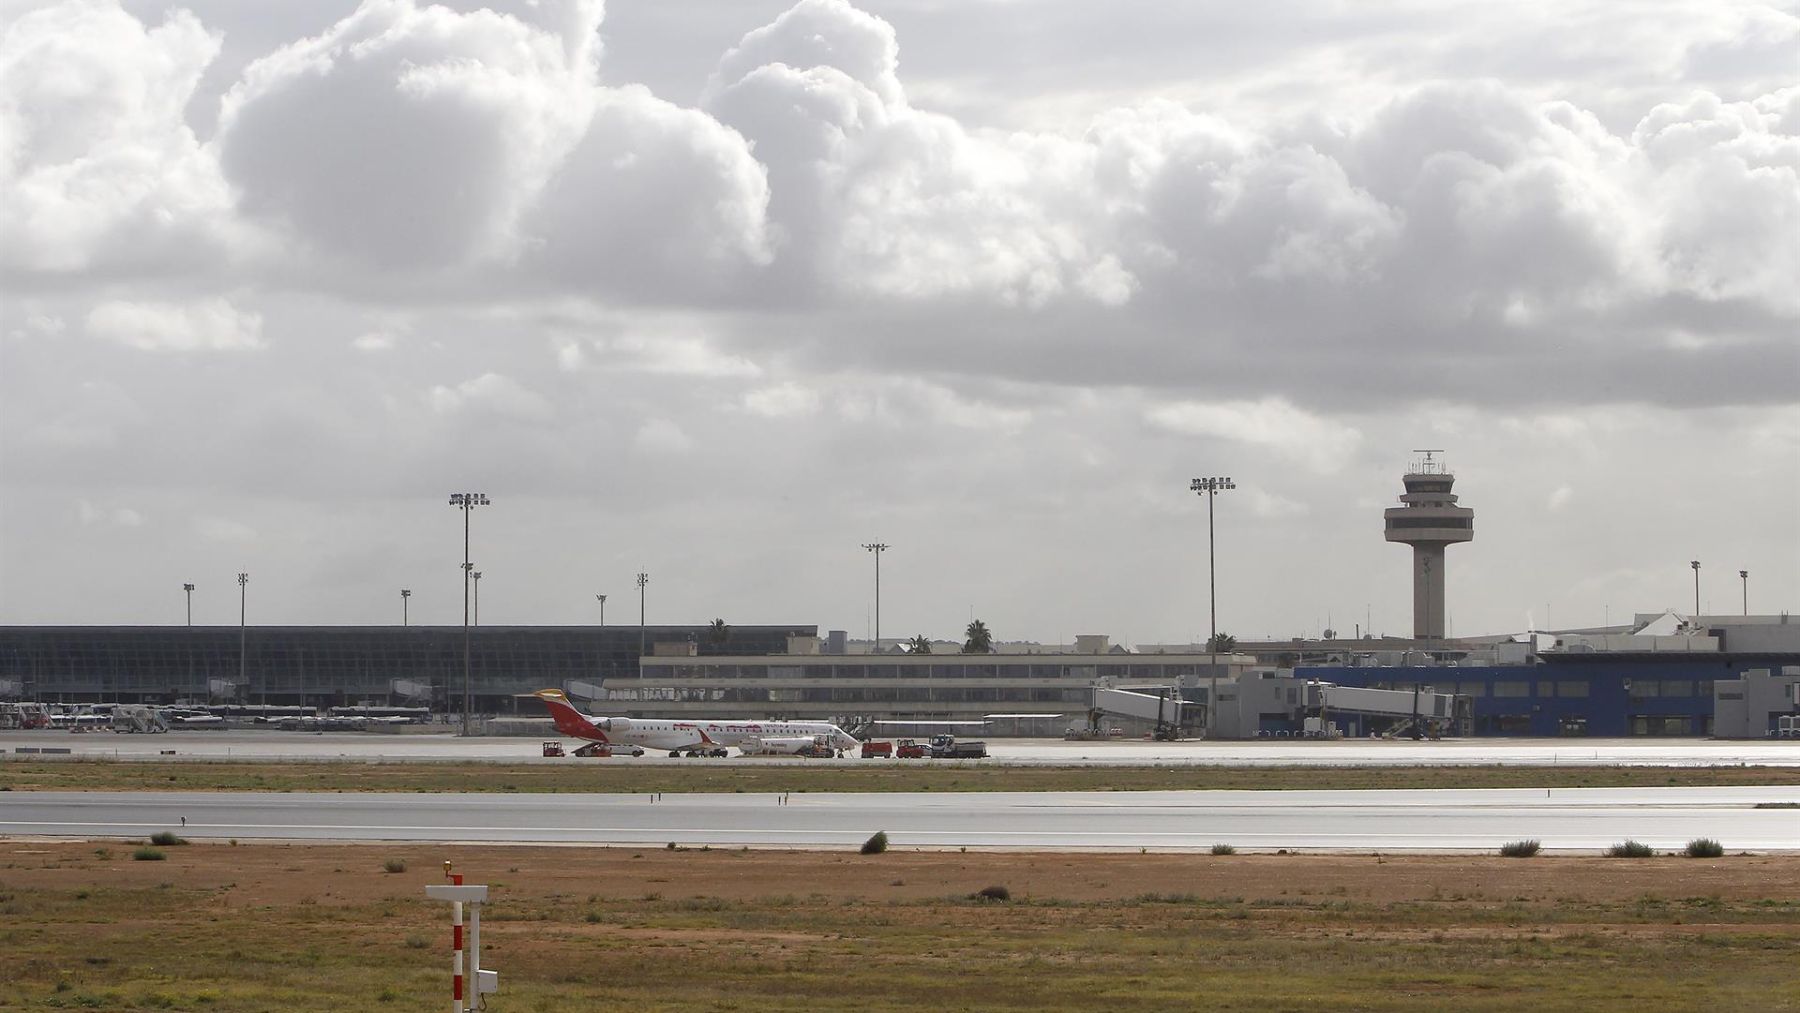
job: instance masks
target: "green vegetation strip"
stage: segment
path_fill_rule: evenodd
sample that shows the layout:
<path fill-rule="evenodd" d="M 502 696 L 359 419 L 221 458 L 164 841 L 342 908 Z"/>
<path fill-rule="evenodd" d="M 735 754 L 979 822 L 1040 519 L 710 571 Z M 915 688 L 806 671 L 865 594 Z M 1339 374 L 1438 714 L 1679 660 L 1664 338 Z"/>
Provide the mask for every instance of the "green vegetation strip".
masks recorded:
<path fill-rule="evenodd" d="M 872 761 L 867 765 L 763 766 L 709 762 L 638 764 L 620 760 L 574 761 L 564 764 L 138 762 L 79 760 L 0 762 L 0 790 L 95 790 L 447 792 L 775 792 L 1068 791 L 1548 788 L 1682 786 L 1800 786 L 1800 767 L 1578 767 L 1484 766 L 1416 767 L 1237 767 L 1187 766 L 1077 767 L 908 764 Z"/>

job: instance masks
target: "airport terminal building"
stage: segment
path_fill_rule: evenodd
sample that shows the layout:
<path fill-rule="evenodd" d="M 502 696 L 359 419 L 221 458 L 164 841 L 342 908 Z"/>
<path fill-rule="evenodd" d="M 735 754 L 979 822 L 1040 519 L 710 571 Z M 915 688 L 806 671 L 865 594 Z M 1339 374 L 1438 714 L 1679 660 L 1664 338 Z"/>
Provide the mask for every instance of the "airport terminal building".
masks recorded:
<path fill-rule="evenodd" d="M 561 687 L 589 711 L 623 716 L 981 722 L 987 734 L 1055 735 L 1090 721 L 1095 687 L 1159 691 L 1181 700 L 1183 733 L 1200 734 L 1216 704 L 1215 734 L 1244 738 L 1303 735 L 1309 717 L 1307 683 L 1456 695 L 1460 735 L 1541 737 L 1720 736 L 1761 738 L 1800 714 L 1800 624 L 1785 616 L 1699 618 L 1658 613 L 1621 628 L 1470 640 L 1297 640 L 1238 645 L 1236 654 L 1208 655 L 1194 644 L 1126 649 L 1094 636 L 1070 646 L 1011 645 L 1005 654 L 859 652 L 838 633 L 822 642 L 814 625 L 731 627 L 721 639 L 707 626 L 609 627 L 473 627 L 467 640 L 474 713 L 537 717 L 536 705 L 517 696 L 546 687 Z M 314 707 L 377 705 L 424 706 L 439 714 L 461 710 L 464 632 L 457 627 L 0 627 L 0 698 L 58 703 L 229 704 Z M 1368 715 L 1326 715 L 1347 735 L 1381 733 L 1393 722 Z M 1126 735 L 1148 730 L 1124 721 Z"/>
<path fill-rule="evenodd" d="M 371 703 L 427 706 L 438 712 L 460 709 L 464 671 L 464 628 L 432 626 L 373 627 L 60 627 L 0 627 L 0 699 L 24 699 L 50 703 L 214 704 L 227 703 L 322 707 Z M 680 644 L 702 657 L 716 652 L 734 655 L 782 653 L 790 636 L 816 636 L 816 626 L 732 626 L 720 642 L 708 626 L 550 627 L 480 626 L 468 629 L 468 664 L 475 713 L 510 714 L 521 709 L 515 695 L 553 686 L 601 683 L 636 676 L 641 651 L 659 643 Z"/>

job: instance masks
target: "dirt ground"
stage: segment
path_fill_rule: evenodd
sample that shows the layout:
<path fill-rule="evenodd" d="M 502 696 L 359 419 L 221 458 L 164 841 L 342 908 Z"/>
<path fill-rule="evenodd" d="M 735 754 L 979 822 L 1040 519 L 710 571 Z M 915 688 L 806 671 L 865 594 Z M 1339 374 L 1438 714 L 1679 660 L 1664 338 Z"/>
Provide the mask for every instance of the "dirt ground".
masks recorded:
<path fill-rule="evenodd" d="M 830 851 L 406 845 L 190 845 L 161 847 L 162 860 L 134 861 L 135 842 L 0 841 L 0 973 L 14 978 L 0 1009 L 207 1010 L 440 1009 L 446 984 L 447 905 L 424 899 L 424 886 L 443 881 L 443 863 L 491 890 L 482 929 L 487 966 L 503 969 L 498 1009 L 552 1012 L 578 1006 L 681 1011 L 841 1007 L 849 996 L 860 1010 L 1203 1010 L 1290 1009 L 1511 1011 L 1800 1010 L 1791 956 L 1800 946 L 1800 856 L 1509 859 L 1469 856 L 1114 854 L 977 851 Z M 974 895 L 1001 886 L 1010 899 L 990 902 Z"/>
<path fill-rule="evenodd" d="M 0 847 L 8 885 L 71 889 L 94 884 L 98 864 L 110 886 L 141 886 L 173 881 L 182 888 L 213 889 L 231 883 L 233 897 L 245 903 L 286 906 L 310 897 L 314 902 L 420 897 L 424 884 L 443 882 L 442 863 L 449 860 L 467 883 L 490 883 L 496 906 L 513 894 L 532 898 L 596 894 L 626 902 L 647 893 L 740 900 L 817 894 L 866 900 L 913 901 L 968 894 L 991 885 L 1005 885 L 1014 898 L 1086 902 L 1175 893 L 1252 901 L 1324 895 L 1380 904 L 1451 897 L 1613 903 L 1650 894 L 1738 901 L 1800 899 L 1800 856 L 1728 856 L 1722 859 L 1545 857 L 1523 860 L 1481 856 L 1111 854 L 990 851 L 950 852 L 893 850 L 881 855 L 783 850 L 439 846 L 435 845 L 193 845 L 165 849 L 168 861 L 131 862 L 129 846 L 111 845 L 117 856 L 99 863 L 93 853 L 106 842 L 12 842 Z M 396 859 L 407 866 L 403 874 L 384 871 Z"/>

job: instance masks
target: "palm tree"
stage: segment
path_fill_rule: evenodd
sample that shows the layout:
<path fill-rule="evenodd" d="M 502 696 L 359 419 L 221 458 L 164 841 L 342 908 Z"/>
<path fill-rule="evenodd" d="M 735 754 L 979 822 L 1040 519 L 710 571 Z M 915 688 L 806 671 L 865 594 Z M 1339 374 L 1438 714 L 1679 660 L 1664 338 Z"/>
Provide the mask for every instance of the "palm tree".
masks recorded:
<path fill-rule="evenodd" d="M 723 645 L 729 640 L 730 628 L 722 618 L 716 618 L 710 626 L 707 634 L 709 642 L 714 645 Z"/>
<path fill-rule="evenodd" d="M 1207 643 L 1207 653 L 1234 653 L 1237 645 L 1235 638 L 1227 633 L 1220 632 L 1213 635 Z"/>
<path fill-rule="evenodd" d="M 933 649 L 930 641 L 925 635 L 919 634 L 907 642 L 908 654 L 931 654 Z"/>
<path fill-rule="evenodd" d="M 991 633 L 981 620 L 972 620 L 966 629 L 966 640 L 962 648 L 962 654 L 981 654 L 992 653 L 993 649 Z"/>

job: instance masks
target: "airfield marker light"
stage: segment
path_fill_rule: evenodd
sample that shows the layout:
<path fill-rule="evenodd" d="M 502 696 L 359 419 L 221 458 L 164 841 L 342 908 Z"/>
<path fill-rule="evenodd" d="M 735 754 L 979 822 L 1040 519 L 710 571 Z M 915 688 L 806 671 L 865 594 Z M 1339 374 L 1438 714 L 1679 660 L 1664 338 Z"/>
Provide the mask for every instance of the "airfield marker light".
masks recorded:
<path fill-rule="evenodd" d="M 428 885 L 425 889 L 428 898 L 451 902 L 452 908 L 452 996 L 451 1013 L 466 1013 L 486 1005 L 481 996 L 498 991 L 498 972 L 482 970 L 480 966 L 480 907 L 487 899 L 488 887 L 484 885 L 463 885 L 463 875 L 452 873 L 452 862 L 444 861 L 445 874 L 452 882 L 447 885 Z M 469 907 L 467 923 L 468 933 L 467 962 L 464 956 L 465 902 Z M 473 988 L 465 987 L 472 978 Z"/>

